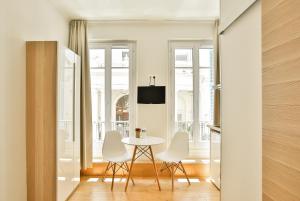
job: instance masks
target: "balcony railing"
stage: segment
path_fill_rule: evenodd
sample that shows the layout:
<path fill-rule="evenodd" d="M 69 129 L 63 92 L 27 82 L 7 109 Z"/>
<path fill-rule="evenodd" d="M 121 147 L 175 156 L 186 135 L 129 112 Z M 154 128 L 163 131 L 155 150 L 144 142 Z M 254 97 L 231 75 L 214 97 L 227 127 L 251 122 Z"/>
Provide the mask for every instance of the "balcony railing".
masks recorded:
<path fill-rule="evenodd" d="M 195 137 L 193 133 L 193 121 L 176 121 L 175 124 L 175 130 L 178 131 L 185 131 L 189 133 L 190 139 L 192 142 L 195 138 Z M 103 121 L 94 121 L 93 124 L 93 134 L 94 140 L 96 140 L 100 141 L 104 140 L 105 132 L 105 122 Z M 122 135 L 124 137 L 129 137 L 129 132 L 130 134 L 129 127 L 129 122 L 127 121 L 113 121 L 112 124 L 111 129 L 119 131 Z M 197 138 L 202 141 L 206 141 L 209 140 L 210 129 L 206 126 L 212 123 L 208 121 L 200 121 L 199 124 L 199 130 L 200 138 Z"/>
<path fill-rule="evenodd" d="M 175 124 L 175 131 L 184 131 L 188 133 L 189 135 L 190 142 L 192 139 L 193 141 L 193 121 L 176 121 Z"/>
<path fill-rule="evenodd" d="M 103 121 L 93 121 L 93 139 L 99 141 L 103 140 L 104 139 L 105 127 L 105 122 Z"/>
<path fill-rule="evenodd" d="M 71 120 L 59 120 L 58 123 L 58 128 L 59 130 L 63 130 L 65 133 L 65 137 L 64 135 L 65 139 L 64 140 L 68 141 L 72 141 L 73 139 L 73 121 Z"/>
<path fill-rule="evenodd" d="M 93 136 L 94 140 L 101 141 L 105 140 L 104 139 L 105 133 L 105 122 L 103 121 L 94 121 L 93 124 Z M 122 135 L 124 137 L 129 137 L 129 122 L 127 121 L 113 121 L 112 123 L 111 130 L 115 130 L 119 131 Z"/>
<path fill-rule="evenodd" d="M 200 136 L 199 137 L 195 136 L 193 136 L 193 122 L 191 121 L 178 121 L 180 122 L 176 122 L 176 130 L 181 130 L 186 131 L 189 133 L 191 142 L 196 144 L 199 142 L 208 142 L 209 138 L 209 133 L 210 131 L 207 125 L 212 123 L 207 121 L 203 121 L 199 122 L 199 132 Z M 93 158 L 96 159 L 101 159 L 102 157 L 102 148 L 103 142 L 105 135 L 105 122 L 103 121 L 94 121 L 93 124 Z M 113 121 L 111 125 L 111 129 L 119 131 L 122 135 L 124 137 L 128 137 L 130 133 L 129 126 L 129 122 L 127 121 Z M 63 125 L 66 126 L 66 124 Z"/>
<path fill-rule="evenodd" d="M 127 121 L 116 121 L 112 122 L 112 130 L 116 130 L 120 132 L 121 133 L 123 137 L 129 137 L 129 122 Z"/>
<path fill-rule="evenodd" d="M 194 141 L 196 138 L 196 136 L 194 136 L 193 129 L 193 121 L 176 121 L 175 124 L 175 130 L 178 131 L 185 131 L 189 133 L 189 135 L 190 141 Z M 200 141 L 205 141 L 209 140 L 210 130 L 207 126 L 208 125 L 212 123 L 209 121 L 200 121 L 199 123 L 199 127 Z"/>

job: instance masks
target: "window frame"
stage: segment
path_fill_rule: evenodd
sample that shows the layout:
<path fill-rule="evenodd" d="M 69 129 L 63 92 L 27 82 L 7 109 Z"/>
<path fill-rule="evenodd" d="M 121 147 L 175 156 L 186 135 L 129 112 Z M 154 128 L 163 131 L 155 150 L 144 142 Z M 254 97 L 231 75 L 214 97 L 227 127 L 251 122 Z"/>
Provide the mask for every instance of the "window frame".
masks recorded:
<path fill-rule="evenodd" d="M 176 114 L 175 107 L 175 100 L 176 96 L 175 87 L 175 49 L 192 49 L 192 60 L 193 66 L 192 64 L 193 76 L 193 138 L 191 143 L 190 141 L 190 149 L 192 150 L 199 149 L 202 145 L 206 146 L 209 141 L 205 141 L 201 140 L 200 131 L 200 110 L 201 112 L 200 103 L 200 82 L 199 84 L 200 73 L 199 72 L 201 68 L 199 60 L 199 49 L 208 48 L 213 48 L 213 40 L 169 40 L 169 85 L 170 83 L 169 98 L 170 102 L 168 110 L 169 110 L 169 134 L 167 139 L 169 143 L 176 130 L 175 119 L 176 121 L 175 112 Z M 212 74 L 214 74 L 214 61 L 212 58 L 212 64 L 211 66 L 212 70 Z"/>
<path fill-rule="evenodd" d="M 112 49 L 119 48 L 129 48 L 129 68 L 128 66 L 129 74 L 129 84 L 128 88 L 129 102 L 130 107 L 129 108 L 129 131 L 133 131 L 136 126 L 136 122 L 134 117 L 136 116 L 136 108 L 135 104 L 137 100 L 136 95 L 136 41 L 99 41 L 95 42 L 90 40 L 89 45 L 89 49 L 105 49 L 105 60 L 104 65 L 105 77 L 105 106 L 105 132 L 106 132 L 112 129 L 112 69 L 118 69 L 121 67 L 112 67 Z M 133 135 L 133 132 L 129 132 L 129 135 Z M 122 69 L 127 69 L 127 67 L 122 67 Z M 109 108 L 109 111 L 106 109 Z"/>

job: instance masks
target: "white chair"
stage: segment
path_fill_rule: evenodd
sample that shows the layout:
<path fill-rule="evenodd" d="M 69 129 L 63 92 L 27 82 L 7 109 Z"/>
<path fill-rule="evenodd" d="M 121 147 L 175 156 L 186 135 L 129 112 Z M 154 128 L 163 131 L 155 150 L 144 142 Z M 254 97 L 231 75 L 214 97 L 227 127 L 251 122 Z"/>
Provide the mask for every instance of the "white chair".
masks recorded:
<path fill-rule="evenodd" d="M 120 133 L 116 131 L 108 131 L 110 132 L 106 132 L 106 133 L 103 145 L 102 150 L 103 159 L 107 161 L 108 161 L 107 167 L 106 167 L 103 180 L 105 179 L 107 172 L 111 169 L 113 173 L 112 178 L 111 191 L 113 190 L 115 174 L 120 170 L 124 170 L 129 173 L 129 167 L 127 163 L 127 161 L 131 161 L 131 157 L 127 150 L 125 146 L 121 141 L 122 137 Z M 131 179 L 133 184 L 135 183 L 134 182 L 132 178 Z"/>
<path fill-rule="evenodd" d="M 172 192 L 174 189 L 174 175 L 177 170 L 179 170 L 183 172 L 190 186 L 190 182 L 185 170 L 181 161 L 187 157 L 188 157 L 189 151 L 189 138 L 188 133 L 184 132 L 176 132 L 172 140 L 170 145 L 167 150 L 163 152 L 156 155 L 156 159 L 163 161 L 163 163 L 160 169 L 160 172 L 164 172 L 162 171 L 167 170 L 170 172 L 172 179 Z"/>

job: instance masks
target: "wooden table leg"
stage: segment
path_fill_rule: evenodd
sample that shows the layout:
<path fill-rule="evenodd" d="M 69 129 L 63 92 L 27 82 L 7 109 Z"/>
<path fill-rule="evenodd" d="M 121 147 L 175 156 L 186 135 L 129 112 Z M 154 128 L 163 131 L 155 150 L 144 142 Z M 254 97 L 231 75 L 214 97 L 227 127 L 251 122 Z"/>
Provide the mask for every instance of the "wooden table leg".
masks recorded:
<path fill-rule="evenodd" d="M 129 173 L 129 169 L 130 170 L 128 165 L 126 161 L 125 163 L 128 174 Z M 131 177 L 132 184 L 135 185 L 133 178 Z"/>
<path fill-rule="evenodd" d="M 155 162 L 154 159 L 154 158 L 152 150 L 151 145 L 149 147 L 152 161 L 154 169 L 156 176 L 156 178 L 159 190 L 161 191 L 160 183 L 159 182 L 158 175 Z"/>
<path fill-rule="evenodd" d="M 135 159 L 137 149 L 137 145 L 136 147 L 135 145 L 133 155 L 131 162 L 129 173 L 127 179 L 125 189 L 125 193 L 127 190 L 128 184 L 131 177 L 132 169 Z"/>

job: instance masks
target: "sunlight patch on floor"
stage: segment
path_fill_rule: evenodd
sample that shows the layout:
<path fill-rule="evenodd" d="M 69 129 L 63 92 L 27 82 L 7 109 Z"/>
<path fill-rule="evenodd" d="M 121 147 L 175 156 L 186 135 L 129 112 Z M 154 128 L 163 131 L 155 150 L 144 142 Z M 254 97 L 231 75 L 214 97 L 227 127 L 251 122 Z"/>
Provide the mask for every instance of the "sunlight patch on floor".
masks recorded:
<path fill-rule="evenodd" d="M 99 178 L 90 178 L 86 181 L 89 182 L 98 182 Z"/>
<path fill-rule="evenodd" d="M 176 180 L 180 183 L 187 183 L 188 182 L 187 179 L 183 178 L 180 178 Z M 200 183 L 200 179 L 190 179 L 188 180 L 192 183 Z"/>
<path fill-rule="evenodd" d="M 124 177 L 123 179 L 119 178 L 115 178 L 114 181 L 115 182 L 126 182 L 126 180 Z M 112 178 L 106 178 L 105 177 L 104 182 L 112 182 Z"/>

